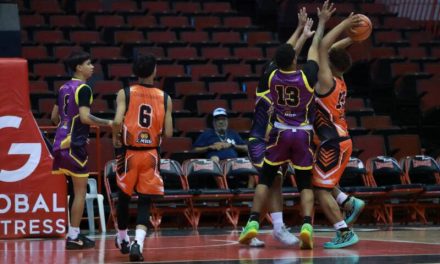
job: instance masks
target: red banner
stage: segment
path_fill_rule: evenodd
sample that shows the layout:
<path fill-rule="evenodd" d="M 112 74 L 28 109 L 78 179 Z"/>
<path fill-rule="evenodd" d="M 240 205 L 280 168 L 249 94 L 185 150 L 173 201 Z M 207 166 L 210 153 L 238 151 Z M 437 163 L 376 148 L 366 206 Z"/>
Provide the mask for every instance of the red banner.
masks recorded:
<path fill-rule="evenodd" d="M 10 59 L 2 58 L 0 62 L 0 238 L 45 237 L 64 236 L 66 231 L 66 218 L 67 214 L 66 207 L 67 198 L 65 177 L 51 174 L 53 160 L 47 148 L 31 112 L 30 105 L 27 61 L 23 59 Z"/>

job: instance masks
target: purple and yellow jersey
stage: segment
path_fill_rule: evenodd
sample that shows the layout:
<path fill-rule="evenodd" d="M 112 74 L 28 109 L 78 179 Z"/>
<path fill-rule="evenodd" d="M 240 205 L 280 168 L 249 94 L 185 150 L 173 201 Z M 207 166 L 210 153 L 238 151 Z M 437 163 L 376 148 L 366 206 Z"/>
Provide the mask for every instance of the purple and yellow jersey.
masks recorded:
<path fill-rule="evenodd" d="M 73 79 L 67 82 L 59 89 L 57 102 L 60 118 L 60 122 L 56 132 L 53 149 L 55 151 L 68 148 L 71 146 L 83 146 L 87 143 L 87 139 L 89 135 L 89 125 L 81 123 L 79 115 L 79 91 L 82 89 L 92 89 L 81 80 L 73 78 Z M 90 105 L 93 100 L 93 96 L 90 96 Z"/>
<path fill-rule="evenodd" d="M 274 121 L 290 126 L 302 126 L 311 124 L 313 122 L 314 92 L 313 87 L 309 84 L 307 79 L 302 70 L 292 71 L 284 71 L 277 69 L 270 74 L 268 82 L 271 98 L 273 99 L 274 117 Z"/>

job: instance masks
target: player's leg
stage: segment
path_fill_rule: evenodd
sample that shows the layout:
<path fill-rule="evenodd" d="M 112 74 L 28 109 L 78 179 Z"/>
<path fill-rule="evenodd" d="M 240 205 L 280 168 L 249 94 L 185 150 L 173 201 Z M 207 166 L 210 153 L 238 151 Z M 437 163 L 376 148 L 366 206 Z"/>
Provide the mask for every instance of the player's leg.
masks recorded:
<path fill-rule="evenodd" d="M 324 243 L 324 248 L 333 249 L 346 247 L 355 244 L 359 240 L 357 236 L 348 226 L 344 220 L 338 205 L 332 194 L 332 190 L 338 183 L 351 154 L 352 143 L 350 139 L 342 138 L 340 139 L 327 141 L 321 144 L 316 153 L 316 161 L 313 172 L 313 184 L 315 187 L 315 193 L 322 209 L 327 218 L 333 225 L 336 231 L 336 237 L 329 242 Z M 333 153 L 333 155 L 328 156 L 328 153 Z"/>
<path fill-rule="evenodd" d="M 303 218 L 303 222 L 300 233 L 300 249 L 313 249 L 313 238 L 312 215 L 314 207 L 314 193 L 312 189 L 311 173 L 313 162 L 313 151 L 310 142 L 312 142 L 313 132 L 309 130 L 297 130 L 291 133 L 291 137 L 289 141 L 291 146 L 290 153 L 290 161 L 295 170 L 295 174 L 297 183 L 298 190 L 300 193 L 300 200 L 301 210 Z"/>
<path fill-rule="evenodd" d="M 348 195 L 340 190 L 339 187 L 335 187 L 332 191 L 332 195 L 336 200 L 339 206 L 343 209 L 344 213 L 344 219 L 346 223 L 350 226 L 354 224 L 357 219 L 362 212 L 365 206 L 365 202 L 362 200 L 353 196 L 349 195 Z"/>
<path fill-rule="evenodd" d="M 136 223 L 135 237 L 134 241 L 131 246 L 129 256 L 130 261 L 143 261 L 144 259 L 142 252 L 143 252 L 143 247 L 147 232 L 147 227 L 149 219 L 150 213 L 150 208 L 151 200 L 149 196 L 139 195 L 138 204 L 138 211 Z"/>
<path fill-rule="evenodd" d="M 87 189 L 88 177 L 80 177 L 72 176 L 71 179 L 73 183 L 74 197 L 71 211 L 70 212 L 70 218 L 71 222 L 68 229 L 68 234 L 66 242 L 66 249 L 80 249 L 91 248 L 95 246 L 95 242 L 80 233 L 80 224 L 82 216 L 84 209 L 85 200 Z"/>
<path fill-rule="evenodd" d="M 136 157 L 137 159 L 135 163 L 139 165 L 137 175 L 137 182 L 135 188 L 139 196 L 138 203 L 138 208 L 135 234 L 135 238 L 132 244 L 131 244 L 129 256 L 130 261 L 143 261 L 144 258 L 142 253 L 147 232 L 147 228 L 150 216 L 151 196 L 162 196 L 164 193 L 164 187 L 162 179 L 159 174 L 159 155 L 157 149 L 142 151 L 142 153 L 137 153 Z"/>
<path fill-rule="evenodd" d="M 54 154 L 54 170 L 62 172 L 69 177 L 73 188 L 73 194 L 70 198 L 70 224 L 68 228 L 68 233 L 66 241 L 66 249 L 83 249 L 95 247 L 95 242 L 80 233 L 80 224 L 84 209 L 84 206 L 87 189 L 88 177 L 89 175 L 87 163 L 87 152 L 85 146 L 83 147 L 78 147 L 56 151 Z"/>
<path fill-rule="evenodd" d="M 269 191 L 269 205 L 270 215 L 272 219 L 273 227 L 272 235 L 275 239 L 284 244 L 290 246 L 297 244 L 299 240 L 287 229 L 283 220 L 283 198 L 282 193 L 283 177 L 282 172 L 278 171 L 277 176 L 272 186 Z"/>
<path fill-rule="evenodd" d="M 314 208 L 314 193 L 312 188 L 311 179 L 312 175 L 311 170 L 303 170 L 295 168 L 295 174 L 299 192 L 300 194 L 300 200 L 301 210 L 303 218 L 303 224 L 302 224 L 299 236 L 300 238 L 300 249 L 313 249 L 313 235 L 312 216 Z"/>
<path fill-rule="evenodd" d="M 126 150 L 123 148 L 115 149 L 115 153 L 117 162 L 117 166 L 116 173 L 117 174 L 116 181 L 119 187 L 117 208 L 117 233 L 115 239 L 115 246 L 120 249 L 122 254 L 128 254 L 130 247 L 130 239 L 128 233 L 129 210 L 129 206 L 135 182 L 137 172 L 137 168 L 134 164 L 133 159 L 133 155 L 128 161 L 126 158 Z M 128 172 L 126 165 L 130 162 L 130 169 Z"/>
<path fill-rule="evenodd" d="M 244 229 L 239 238 L 239 242 L 243 244 L 249 244 L 252 239 L 257 236 L 259 228 L 259 224 L 260 214 L 262 210 L 265 205 L 269 193 L 269 189 L 272 185 L 275 179 L 278 170 L 278 166 L 274 166 L 269 164 L 265 162 L 263 165 L 262 171 L 259 183 L 256 188 L 253 200 L 253 203 L 249 219 Z"/>

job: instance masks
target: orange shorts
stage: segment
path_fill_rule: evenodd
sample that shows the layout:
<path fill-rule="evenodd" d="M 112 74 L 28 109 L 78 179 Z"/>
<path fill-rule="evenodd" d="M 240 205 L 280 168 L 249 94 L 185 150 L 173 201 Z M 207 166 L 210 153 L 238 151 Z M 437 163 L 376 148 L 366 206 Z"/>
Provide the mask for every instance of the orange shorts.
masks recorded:
<path fill-rule="evenodd" d="M 312 182 L 313 186 L 325 188 L 333 188 L 338 184 L 343 173 L 350 158 L 352 151 L 352 142 L 350 138 L 345 137 L 343 138 L 339 138 L 326 141 L 321 143 L 317 150 L 315 154 L 315 161 L 313 167 L 313 175 Z"/>
<path fill-rule="evenodd" d="M 134 190 L 139 194 L 150 195 L 164 195 L 164 184 L 159 172 L 159 166 L 160 162 L 157 149 L 141 150 L 131 150 L 127 149 L 125 155 L 119 156 L 117 174 L 117 183 L 120 189 L 126 194 L 131 196 Z"/>

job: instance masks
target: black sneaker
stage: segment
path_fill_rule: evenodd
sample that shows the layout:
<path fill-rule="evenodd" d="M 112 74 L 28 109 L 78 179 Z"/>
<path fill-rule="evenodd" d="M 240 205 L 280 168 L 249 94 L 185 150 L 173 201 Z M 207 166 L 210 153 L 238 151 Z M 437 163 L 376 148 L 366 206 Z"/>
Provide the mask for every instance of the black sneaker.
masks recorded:
<path fill-rule="evenodd" d="M 134 241 L 130 248 L 129 256 L 129 260 L 132 261 L 143 261 L 144 259 L 141 252 L 139 244 L 137 244 L 137 241 Z"/>
<path fill-rule="evenodd" d="M 119 244 L 118 242 L 117 235 L 115 238 L 115 244 L 116 248 L 120 249 L 120 252 L 123 254 L 128 254 L 130 251 L 129 242 L 124 240 L 121 241 L 123 242 Z"/>
<path fill-rule="evenodd" d="M 80 233 L 76 239 L 72 239 L 69 237 L 67 237 L 66 244 L 66 248 L 67 250 L 86 249 L 95 247 L 95 242 L 92 240 L 81 234 Z"/>

